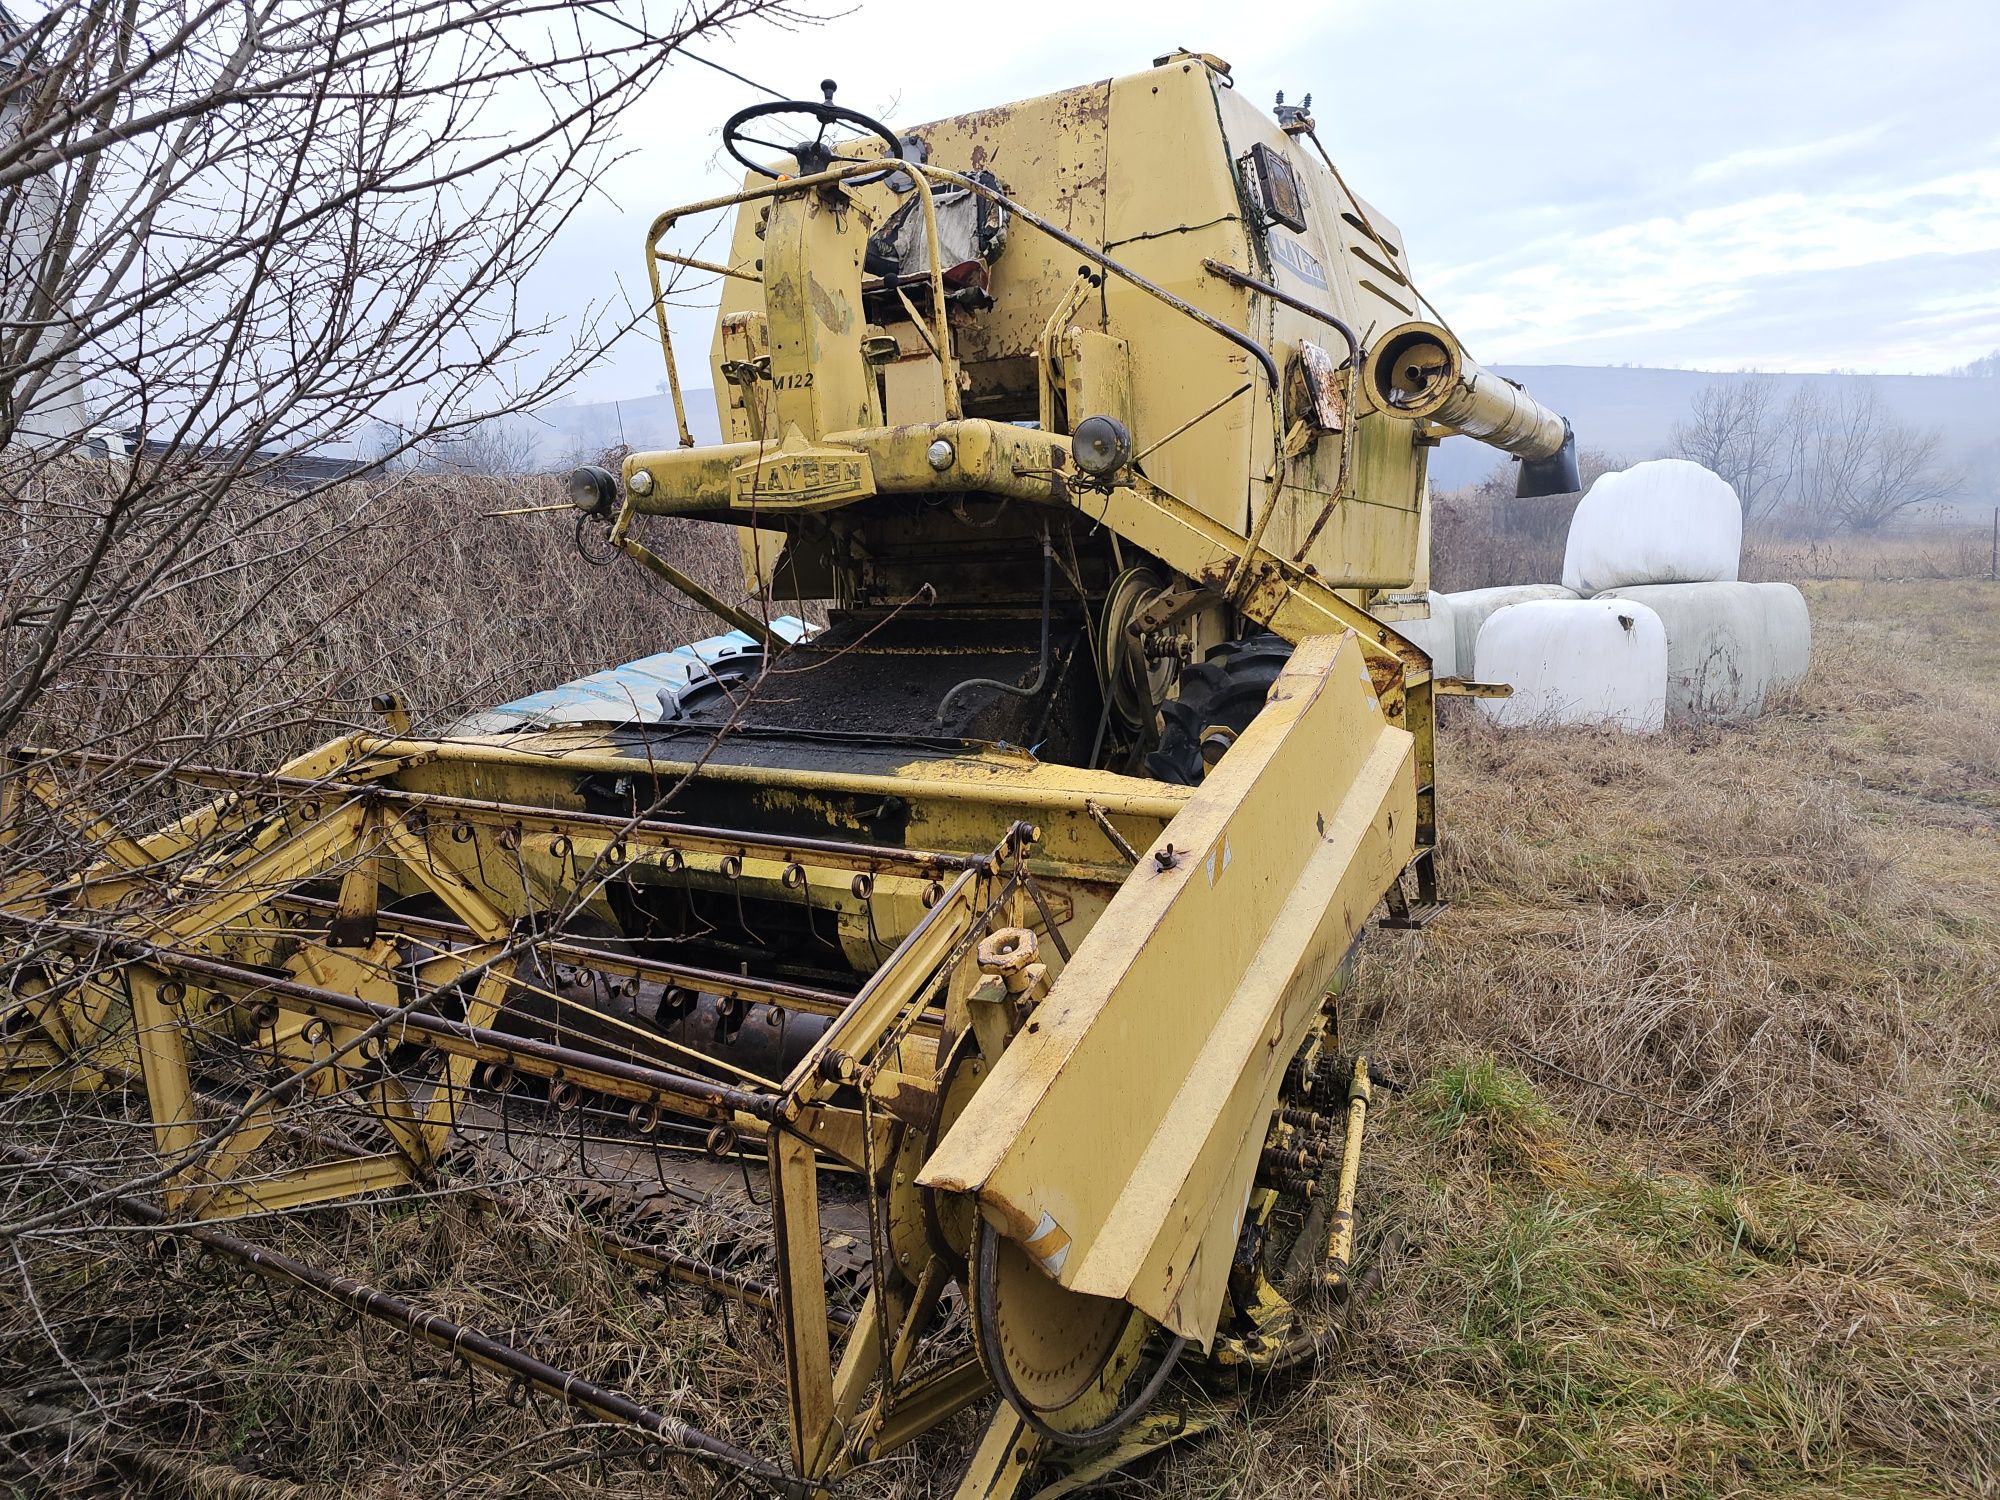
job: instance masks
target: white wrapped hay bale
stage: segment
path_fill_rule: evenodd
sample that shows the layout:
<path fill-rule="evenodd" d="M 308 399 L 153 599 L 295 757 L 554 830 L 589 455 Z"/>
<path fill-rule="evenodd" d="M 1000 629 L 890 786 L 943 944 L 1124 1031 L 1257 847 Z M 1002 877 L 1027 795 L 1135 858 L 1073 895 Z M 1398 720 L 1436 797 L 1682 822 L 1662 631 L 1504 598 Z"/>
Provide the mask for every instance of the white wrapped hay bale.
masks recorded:
<path fill-rule="evenodd" d="M 1572 590 L 1556 584 L 1536 584 L 1492 587 L 1443 595 L 1451 610 L 1454 628 L 1457 676 L 1482 681 L 1476 655 L 1476 645 L 1480 629 L 1492 614 L 1513 604 L 1543 599 L 1573 600 L 1578 597 Z"/>
<path fill-rule="evenodd" d="M 1707 468 L 1685 460 L 1661 458 L 1599 477 L 1575 510 L 1568 533 L 1562 579 L 1564 586 L 1583 596 L 1634 585 L 1730 581 L 1738 577 L 1742 532 L 1742 511 L 1733 487 Z"/>
<path fill-rule="evenodd" d="M 1455 618 L 1450 599 L 1434 591 L 1427 594 L 1430 615 L 1428 619 L 1403 619 L 1389 622 L 1392 628 L 1425 651 L 1431 657 L 1433 677 L 1440 678 L 1464 675 L 1459 667 Z"/>
<path fill-rule="evenodd" d="M 1731 581 L 1706 583 L 1641 585 L 1623 588 L 1604 596 L 1643 603 L 1660 618 L 1667 638 L 1667 714 L 1674 720 L 1733 721 L 1757 716 L 1771 680 L 1770 654 L 1765 637 L 1765 607 L 1754 585 Z"/>
<path fill-rule="evenodd" d="M 1802 596 L 1791 585 L 1730 582 L 1631 586 L 1605 596 L 1642 603 L 1660 618 L 1667 637 L 1667 714 L 1671 720 L 1739 722 L 1762 714 L 1768 695 L 1803 678 L 1810 642 L 1810 628 Z"/>
<path fill-rule="evenodd" d="M 1514 691 L 1508 699 L 1479 699 L 1481 710 L 1503 726 L 1605 724 L 1635 732 L 1658 732 L 1665 724 L 1668 638 L 1658 615 L 1642 603 L 1620 598 L 1581 600 L 1537 600 L 1514 604 L 1495 612 L 1482 627 L 1476 647 L 1481 680 L 1510 683 Z"/>
<path fill-rule="evenodd" d="M 1805 679 L 1810 663 L 1812 632 L 1807 602 L 1799 589 L 1790 583 L 1768 582 L 1754 585 L 1765 608 L 1765 628 L 1772 655 L 1772 678 L 1770 686 L 1773 691 L 1797 685 Z"/>

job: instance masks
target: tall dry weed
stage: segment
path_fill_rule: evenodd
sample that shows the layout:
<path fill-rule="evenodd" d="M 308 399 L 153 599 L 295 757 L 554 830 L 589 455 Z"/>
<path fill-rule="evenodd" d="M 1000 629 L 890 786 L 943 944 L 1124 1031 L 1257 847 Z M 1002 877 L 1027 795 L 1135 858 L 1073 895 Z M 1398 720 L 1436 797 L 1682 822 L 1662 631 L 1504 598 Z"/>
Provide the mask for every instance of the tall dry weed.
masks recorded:
<path fill-rule="evenodd" d="M 380 727 L 368 700 L 383 690 L 402 693 L 420 724 L 434 728 L 475 709 L 725 628 L 714 618 L 623 558 L 603 559 L 601 537 L 587 536 L 580 549 L 569 513 L 503 516 L 498 512 L 563 504 L 563 491 L 555 479 L 418 475 L 338 488 L 308 511 L 292 510 L 237 531 L 217 553 L 138 606 L 52 689 L 30 725 L 36 737 L 65 748 L 86 746 L 263 768 L 350 729 Z M 647 523 L 652 544 L 714 590 L 739 601 L 744 596 L 733 536 L 726 528 L 657 520 Z M 245 516 L 266 516 L 259 497 L 238 497 Z"/>

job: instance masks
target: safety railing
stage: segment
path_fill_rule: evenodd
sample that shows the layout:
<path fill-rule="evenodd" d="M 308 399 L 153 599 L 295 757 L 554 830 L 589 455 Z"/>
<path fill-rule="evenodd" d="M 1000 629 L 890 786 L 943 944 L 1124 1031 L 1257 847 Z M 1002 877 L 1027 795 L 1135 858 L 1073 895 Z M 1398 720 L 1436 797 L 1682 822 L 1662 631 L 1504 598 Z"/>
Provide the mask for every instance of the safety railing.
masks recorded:
<path fill-rule="evenodd" d="M 1011 215 L 1102 269 L 1245 351 L 1263 370 L 1274 409 L 1281 389 L 1281 377 L 1274 356 L 1255 339 L 1186 301 L 1095 247 L 1065 231 L 991 185 L 952 170 L 923 163 L 886 157 L 846 163 L 822 172 L 774 181 L 665 211 L 653 221 L 647 237 L 647 262 L 657 324 L 682 447 L 694 447 L 673 351 L 659 266 L 663 263 L 756 283 L 762 278 L 749 270 L 660 249 L 660 239 L 686 218 L 799 191 L 815 189 L 887 168 L 904 172 L 920 192 L 926 232 L 934 327 L 931 335 L 939 357 L 944 409 L 951 420 L 962 416 L 962 408 L 950 348 L 933 183 L 967 190 L 1005 209 Z"/>

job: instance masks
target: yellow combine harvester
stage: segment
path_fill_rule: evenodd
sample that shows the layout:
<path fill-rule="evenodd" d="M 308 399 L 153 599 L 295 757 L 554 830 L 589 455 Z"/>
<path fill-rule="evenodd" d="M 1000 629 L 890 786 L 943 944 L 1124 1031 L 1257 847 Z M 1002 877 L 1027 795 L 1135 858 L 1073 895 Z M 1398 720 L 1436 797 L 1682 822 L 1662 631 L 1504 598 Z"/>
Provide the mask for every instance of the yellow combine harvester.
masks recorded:
<path fill-rule="evenodd" d="M 1420 303 L 1398 234 L 1323 162 L 1305 109 L 1255 110 L 1213 56 L 1174 53 L 1139 74 L 896 132 L 831 100 L 758 105 L 731 118 L 724 141 L 749 172 L 742 191 L 661 215 L 646 242 L 655 287 L 690 270 L 723 278 L 713 361 L 724 441 L 658 448 L 572 477 L 574 504 L 624 552 L 702 598 L 759 644 L 672 687 L 638 720 L 421 739 L 390 703 L 391 733 L 347 737 L 269 775 L 173 768 L 185 812 L 149 836 L 98 826 L 106 859 L 82 881 L 20 883 L 4 896 L 15 945 L 38 944 L 8 1013 L 8 1086 L 81 1088 L 139 1080 L 171 1175 L 134 1215 L 199 1220 L 211 1247 L 249 1255 L 220 1220 L 424 1183 L 509 1107 L 588 1119 L 599 1175 L 615 1186 L 682 1169 L 661 1142 L 768 1162 L 768 1239 L 728 1264 L 676 1250 L 655 1215 L 604 1214 L 604 1242 L 625 1259 L 776 1310 L 787 1364 L 790 1453 L 758 1454 L 371 1293 L 266 1254 L 258 1269 L 309 1283 L 784 1493 L 816 1493 L 973 1406 L 994 1412 L 960 1493 L 1007 1496 L 1044 1466 L 1100 1468 L 1173 1434 L 1177 1420 L 1139 1420 L 1176 1366 L 1269 1371 L 1331 1349 L 1355 1256 L 1354 1200 L 1371 1072 L 1334 1034 L 1336 979 L 1378 908 L 1406 927 L 1436 910 L 1433 706 L 1441 684 L 1395 623 L 1423 613 L 1427 448 L 1458 431 L 1522 457 L 1524 488 L 1574 489 L 1574 448 L 1564 421 L 1475 364 Z M 710 597 L 638 535 L 655 514 L 738 527 L 754 609 Z M 27 754 L 13 783 L 56 807 L 78 758 Z M 788 645 L 761 605 L 829 600 L 824 628 Z M 346 1103 L 345 1148 L 287 1128 L 302 1110 Z M 734 236 L 708 259 L 671 248 L 727 210 Z M 681 402 L 662 296 L 658 329 Z"/>

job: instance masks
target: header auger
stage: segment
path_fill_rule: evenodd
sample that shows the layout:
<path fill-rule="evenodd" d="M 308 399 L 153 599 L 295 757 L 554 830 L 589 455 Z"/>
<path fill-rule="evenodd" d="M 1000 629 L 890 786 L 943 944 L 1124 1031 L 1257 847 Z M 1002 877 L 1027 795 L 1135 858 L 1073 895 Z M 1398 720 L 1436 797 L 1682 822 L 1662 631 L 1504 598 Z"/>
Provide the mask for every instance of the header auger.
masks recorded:
<path fill-rule="evenodd" d="M 749 172 L 741 191 L 662 214 L 646 238 L 680 441 L 573 477 L 575 504 L 625 552 L 711 605 L 755 644 L 631 718 L 464 736 L 351 735 L 269 775 L 160 767 L 179 804 L 157 832 L 132 835 L 79 812 L 63 788 L 90 757 L 22 752 L 8 785 L 103 843 L 88 877 L 9 890 L 8 1088 L 142 1085 L 168 1175 L 138 1213 L 210 1221 L 400 1189 L 495 1147 L 487 1123 L 519 1110 L 589 1121 L 604 1138 L 602 1242 L 638 1265 L 775 1311 L 785 1353 L 789 1451 L 765 1455 L 593 1386 L 587 1403 L 672 1451 L 793 1494 L 818 1493 L 972 1406 L 992 1414 L 959 1493 L 1012 1495 L 1045 1467 L 1110 1466 L 1191 1426 L 1147 1409 L 1188 1371 L 1269 1371 L 1333 1353 L 1357 1270 L 1356 1185 L 1375 1074 L 1335 1025 L 1348 960 L 1379 907 L 1407 926 L 1436 912 L 1433 704 L 1443 685 L 1395 625 L 1424 607 L 1427 448 L 1455 429 L 1522 457 L 1524 485 L 1574 485 L 1568 424 L 1472 361 L 1419 299 L 1398 234 L 1321 160 L 1303 108 L 1265 118 L 1212 57 L 1175 52 L 1145 72 L 899 132 L 825 99 L 754 106 L 729 120 L 724 143 Z M 652 1176 L 685 1170 L 664 1143 L 768 1173 L 768 1235 L 712 1260 L 670 1246 Z M 712 358 L 723 441 L 693 442 L 666 320 L 664 266 L 721 279 Z M 715 598 L 639 538 L 652 514 L 738 527 L 751 606 Z M 719 259 L 672 249 L 678 227 L 727 210 L 736 220 Z M 346 1148 L 287 1129 L 301 1109 L 342 1105 Z M 792 641 L 765 606 L 824 600 L 825 627 Z M 528 1385 L 562 1381 L 488 1349 L 482 1363 Z"/>

